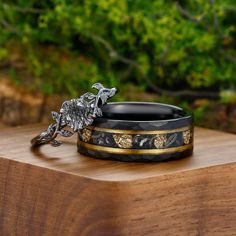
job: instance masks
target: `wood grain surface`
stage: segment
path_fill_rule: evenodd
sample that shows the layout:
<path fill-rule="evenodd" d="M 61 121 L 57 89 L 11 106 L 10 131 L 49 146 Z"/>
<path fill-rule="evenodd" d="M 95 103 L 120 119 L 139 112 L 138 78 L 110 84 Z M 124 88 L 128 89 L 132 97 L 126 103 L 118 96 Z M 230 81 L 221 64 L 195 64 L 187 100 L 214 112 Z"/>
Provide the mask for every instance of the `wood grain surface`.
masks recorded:
<path fill-rule="evenodd" d="M 236 235 L 236 139 L 234 135 L 198 128 L 195 133 L 195 150 L 193 156 L 181 160 L 162 163 L 126 163 L 111 161 L 99 160 L 79 155 L 76 151 L 76 137 L 64 141 L 64 145 L 57 148 L 46 146 L 31 150 L 29 140 L 43 129 L 41 125 L 10 129 L 2 129 L 0 135 L 0 236 L 17 235 L 54 235 L 58 236 L 71 235 L 93 236 L 100 235 L 110 236 L 143 235 Z"/>

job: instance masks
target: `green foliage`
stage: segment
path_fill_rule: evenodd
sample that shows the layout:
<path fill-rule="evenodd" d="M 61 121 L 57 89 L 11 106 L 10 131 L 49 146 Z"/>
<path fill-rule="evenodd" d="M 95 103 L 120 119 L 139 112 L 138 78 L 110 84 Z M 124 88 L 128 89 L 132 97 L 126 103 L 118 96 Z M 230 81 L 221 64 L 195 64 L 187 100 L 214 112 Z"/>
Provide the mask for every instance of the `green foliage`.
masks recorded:
<path fill-rule="evenodd" d="M 206 122 L 206 112 L 209 111 L 210 107 L 210 104 L 208 103 L 202 104 L 201 106 L 195 107 L 190 106 L 189 103 L 188 103 L 184 101 L 180 105 L 186 112 L 194 118 L 194 123 L 200 126 L 204 126 Z"/>
<path fill-rule="evenodd" d="M 27 86 L 37 89 L 41 89 L 44 93 L 49 94 L 57 92 L 66 93 L 75 96 L 79 90 L 86 90 L 92 83 L 100 81 L 110 86 L 124 87 L 128 82 L 136 84 L 144 88 L 148 87 L 147 79 L 156 86 L 168 88 L 173 90 L 187 88 L 197 89 L 202 88 L 221 90 L 234 87 L 236 83 L 236 53 L 235 49 L 236 43 L 235 39 L 236 33 L 235 25 L 236 19 L 236 2 L 232 0 L 219 1 L 209 0 L 196 0 L 190 1 L 182 0 L 177 2 L 160 0 L 147 1 L 139 0 L 134 1 L 124 0 L 79 0 L 75 1 L 67 0 L 38 1 L 33 0 L 10 0 L 0 4 L 0 60 L 5 60 L 10 57 L 15 45 L 18 45 L 25 62 L 27 71 L 30 76 Z"/>
<path fill-rule="evenodd" d="M 220 97 L 221 98 L 220 101 L 223 105 L 224 104 L 236 103 L 236 95 L 235 91 L 231 90 L 223 90 L 222 92 L 221 90 Z"/>

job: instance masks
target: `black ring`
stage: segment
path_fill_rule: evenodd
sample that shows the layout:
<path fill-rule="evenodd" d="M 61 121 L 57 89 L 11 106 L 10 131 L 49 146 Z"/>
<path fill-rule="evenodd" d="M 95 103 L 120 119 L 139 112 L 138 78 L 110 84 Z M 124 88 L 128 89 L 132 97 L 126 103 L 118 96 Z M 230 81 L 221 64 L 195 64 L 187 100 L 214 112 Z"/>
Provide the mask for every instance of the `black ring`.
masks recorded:
<path fill-rule="evenodd" d="M 161 161 L 171 159 L 175 159 L 192 155 L 193 149 L 193 118 L 182 109 L 178 107 L 166 104 L 137 102 L 122 102 L 118 103 L 109 103 L 102 107 L 103 117 L 96 119 L 92 125 L 80 132 L 78 139 L 78 152 L 92 157 L 104 159 L 114 159 L 124 161 Z"/>

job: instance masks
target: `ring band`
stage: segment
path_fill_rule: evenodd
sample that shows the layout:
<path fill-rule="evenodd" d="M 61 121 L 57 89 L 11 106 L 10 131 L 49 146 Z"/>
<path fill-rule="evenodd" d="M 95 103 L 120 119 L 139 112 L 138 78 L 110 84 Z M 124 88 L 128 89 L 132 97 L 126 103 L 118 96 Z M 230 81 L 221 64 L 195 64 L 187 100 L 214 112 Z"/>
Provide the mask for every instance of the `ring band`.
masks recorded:
<path fill-rule="evenodd" d="M 78 152 L 85 155 L 103 159 L 112 159 L 124 161 L 160 161 L 179 158 L 192 155 L 193 149 L 193 134 L 194 130 L 192 117 L 185 113 L 181 108 L 172 106 L 167 104 L 149 103 L 122 102 L 120 103 L 109 103 L 102 108 L 103 113 L 103 117 L 96 119 L 91 127 L 90 125 L 78 135 Z M 161 110 L 163 114 L 161 117 L 158 116 Z M 133 113 L 135 113 L 132 121 L 130 118 Z M 161 118 L 156 120 L 151 117 Z M 118 116 L 120 120 L 117 119 Z"/>
<path fill-rule="evenodd" d="M 49 143 L 53 146 L 57 146 L 61 145 L 61 142 L 57 141 L 56 138 L 59 134 L 64 137 L 68 137 L 72 136 L 75 132 L 79 132 L 85 128 L 89 125 L 91 125 L 94 119 L 102 115 L 101 109 L 99 107 L 100 105 L 104 105 L 108 99 L 115 95 L 116 91 L 117 91 L 115 87 L 110 89 L 106 88 L 100 83 L 96 83 L 91 87 L 98 90 L 97 95 L 88 92 L 83 95 L 77 99 L 72 99 L 68 101 L 64 101 L 59 112 L 52 112 L 52 117 L 55 121 L 55 123 L 51 124 L 47 129 L 40 134 L 33 138 L 31 141 L 32 146 L 36 146 Z M 71 127 L 72 131 L 65 129 L 63 129 L 67 127 Z"/>

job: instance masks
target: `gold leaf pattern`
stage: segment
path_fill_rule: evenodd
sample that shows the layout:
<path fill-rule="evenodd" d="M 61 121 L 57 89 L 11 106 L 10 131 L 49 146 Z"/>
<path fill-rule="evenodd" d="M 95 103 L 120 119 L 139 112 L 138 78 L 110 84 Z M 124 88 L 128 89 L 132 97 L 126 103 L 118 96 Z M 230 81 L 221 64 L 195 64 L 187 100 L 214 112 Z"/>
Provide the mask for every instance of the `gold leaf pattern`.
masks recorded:
<path fill-rule="evenodd" d="M 166 135 L 162 134 L 158 135 L 157 134 L 154 140 L 154 144 L 156 148 L 163 148 L 166 144 L 167 140 Z"/>
<path fill-rule="evenodd" d="M 117 145 L 121 148 L 132 148 L 132 135 L 124 134 L 113 134 L 113 138 Z"/>
<path fill-rule="evenodd" d="M 83 128 L 82 135 L 81 137 L 84 142 L 88 142 L 90 140 L 92 132 L 90 129 L 85 128 L 84 130 Z"/>
<path fill-rule="evenodd" d="M 184 144 L 189 144 L 191 140 L 192 134 L 190 130 L 187 130 L 183 132 L 183 138 Z"/>

